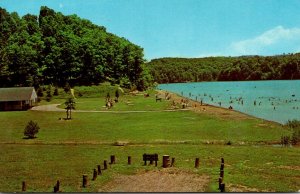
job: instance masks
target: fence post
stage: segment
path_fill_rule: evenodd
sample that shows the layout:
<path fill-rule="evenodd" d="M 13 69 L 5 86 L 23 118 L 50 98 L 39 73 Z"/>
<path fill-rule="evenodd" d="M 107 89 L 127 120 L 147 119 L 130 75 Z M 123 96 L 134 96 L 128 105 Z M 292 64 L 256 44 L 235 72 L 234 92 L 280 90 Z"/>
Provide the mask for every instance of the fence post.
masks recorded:
<path fill-rule="evenodd" d="M 131 165 L 131 156 L 128 156 L 128 165 Z"/>
<path fill-rule="evenodd" d="M 169 167 L 170 164 L 168 163 L 170 162 L 169 155 L 163 155 L 163 168 L 165 168 Z"/>
<path fill-rule="evenodd" d="M 221 165 L 220 170 L 224 170 L 224 163 L 221 163 Z"/>
<path fill-rule="evenodd" d="M 143 159 L 145 167 L 147 165 L 146 158 L 146 154 L 143 154 Z"/>
<path fill-rule="evenodd" d="M 104 160 L 104 170 L 108 169 L 107 168 L 107 162 L 108 161 Z"/>
<path fill-rule="evenodd" d="M 222 177 L 219 177 L 218 181 L 219 185 L 219 191 L 221 188 L 221 184 L 223 180 Z"/>
<path fill-rule="evenodd" d="M 225 192 L 225 183 L 221 183 L 220 188 L 220 192 Z"/>
<path fill-rule="evenodd" d="M 59 189 L 60 185 L 60 181 L 58 179 L 57 182 L 55 186 L 54 187 L 54 193 L 60 192 L 59 191 L 60 187 Z"/>
<path fill-rule="evenodd" d="M 198 168 L 199 166 L 199 158 L 196 158 L 195 163 L 195 168 Z"/>
<path fill-rule="evenodd" d="M 111 159 L 110 165 L 111 164 L 115 164 L 115 155 L 111 155 L 110 159 Z"/>
<path fill-rule="evenodd" d="M 101 166 L 99 165 L 97 165 L 97 170 L 98 170 L 97 174 L 100 175 L 102 174 L 101 170 Z"/>
<path fill-rule="evenodd" d="M 93 182 L 95 179 L 96 181 L 97 175 L 98 174 L 96 169 L 94 169 L 93 172 L 93 180 L 92 178 Z"/>
<path fill-rule="evenodd" d="M 224 178 L 224 170 L 220 170 L 220 177 Z"/>
<path fill-rule="evenodd" d="M 174 167 L 175 165 L 175 158 L 172 158 L 171 165 L 171 167 Z"/>
<path fill-rule="evenodd" d="M 85 187 L 87 186 L 88 182 L 88 176 L 87 175 L 83 175 L 83 182 L 82 187 L 86 188 Z"/>
<path fill-rule="evenodd" d="M 25 181 L 22 181 L 22 191 L 26 191 L 27 190 L 27 186 Z"/>

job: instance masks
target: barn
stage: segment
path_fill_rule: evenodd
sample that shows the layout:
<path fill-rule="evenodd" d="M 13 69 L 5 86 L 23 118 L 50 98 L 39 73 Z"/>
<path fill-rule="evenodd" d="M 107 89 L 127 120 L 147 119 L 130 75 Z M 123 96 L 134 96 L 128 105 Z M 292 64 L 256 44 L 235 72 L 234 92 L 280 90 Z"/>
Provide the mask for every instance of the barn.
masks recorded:
<path fill-rule="evenodd" d="M 0 88 L 0 110 L 3 111 L 23 110 L 27 110 L 34 106 L 36 104 L 37 100 L 37 95 L 35 90 L 34 87 L 15 87 L 11 88 Z"/>

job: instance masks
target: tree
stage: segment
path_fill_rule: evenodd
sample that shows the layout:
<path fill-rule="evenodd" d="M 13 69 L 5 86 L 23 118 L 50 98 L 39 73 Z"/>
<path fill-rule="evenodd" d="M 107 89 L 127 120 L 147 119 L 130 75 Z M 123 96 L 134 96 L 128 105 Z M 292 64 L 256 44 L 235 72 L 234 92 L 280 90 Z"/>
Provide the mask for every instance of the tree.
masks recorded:
<path fill-rule="evenodd" d="M 37 123 L 31 120 L 30 120 L 26 126 L 24 130 L 24 136 L 27 136 L 27 138 L 31 139 L 35 138 L 35 136 L 39 131 L 40 128 Z"/>
<path fill-rule="evenodd" d="M 68 98 L 65 103 L 65 107 L 66 105 L 65 109 L 67 110 L 66 112 L 67 116 L 67 120 L 72 119 L 71 114 L 72 109 L 75 109 L 75 102 L 73 98 Z"/>

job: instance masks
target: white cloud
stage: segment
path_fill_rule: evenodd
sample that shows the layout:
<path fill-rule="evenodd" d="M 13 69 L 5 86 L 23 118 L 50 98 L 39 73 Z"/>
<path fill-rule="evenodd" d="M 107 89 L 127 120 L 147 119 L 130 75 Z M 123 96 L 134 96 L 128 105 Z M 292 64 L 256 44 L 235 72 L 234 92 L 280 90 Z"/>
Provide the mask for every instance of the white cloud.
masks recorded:
<path fill-rule="evenodd" d="M 59 8 L 63 8 L 64 6 L 61 2 L 59 5 Z"/>
<path fill-rule="evenodd" d="M 233 55 L 252 55 L 256 54 L 258 55 L 279 54 L 291 52 L 295 52 L 299 51 L 300 39 L 300 28 L 295 28 L 287 29 L 281 26 L 278 26 L 265 32 L 258 36 L 251 39 L 244 40 L 232 43 L 228 48 Z"/>
<path fill-rule="evenodd" d="M 202 53 L 196 57 L 222 56 L 230 56 L 253 55 L 270 55 L 270 56 L 279 54 L 300 52 L 300 28 L 285 28 L 281 26 L 277 26 L 277 27 L 270 29 L 255 37 L 249 39 L 233 42 L 229 45 L 221 50 L 217 50 L 212 52 L 206 53 Z"/>

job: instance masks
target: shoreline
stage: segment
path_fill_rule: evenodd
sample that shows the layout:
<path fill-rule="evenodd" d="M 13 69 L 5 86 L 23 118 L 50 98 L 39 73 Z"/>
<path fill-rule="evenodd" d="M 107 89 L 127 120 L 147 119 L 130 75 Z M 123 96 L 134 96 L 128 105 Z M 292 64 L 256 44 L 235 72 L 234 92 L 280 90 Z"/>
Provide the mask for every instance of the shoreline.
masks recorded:
<path fill-rule="evenodd" d="M 232 119 L 237 120 L 252 119 L 261 120 L 263 124 L 264 123 L 276 124 L 277 125 L 283 126 L 284 125 L 278 122 L 256 117 L 252 115 L 238 111 L 238 110 L 221 107 L 216 106 L 205 103 L 202 104 L 198 101 L 196 101 L 187 97 L 182 96 L 178 94 L 164 90 L 161 90 L 157 89 L 156 91 L 158 94 L 163 96 L 163 98 L 167 100 L 166 97 L 169 96 L 169 100 L 170 102 L 175 101 L 175 102 L 177 106 L 181 106 L 182 98 L 184 101 L 188 101 L 188 105 L 185 109 L 191 110 L 197 113 L 204 113 L 215 116 L 221 119 Z"/>

